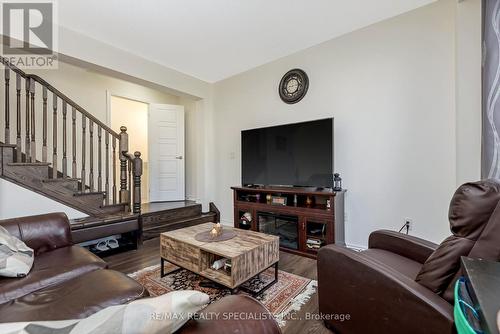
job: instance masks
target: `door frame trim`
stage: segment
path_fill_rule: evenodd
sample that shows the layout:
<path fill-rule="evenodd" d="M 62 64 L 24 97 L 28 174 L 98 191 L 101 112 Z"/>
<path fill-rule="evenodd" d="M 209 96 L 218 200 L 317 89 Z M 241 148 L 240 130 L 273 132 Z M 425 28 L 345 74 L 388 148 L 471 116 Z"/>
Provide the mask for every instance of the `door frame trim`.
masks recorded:
<path fill-rule="evenodd" d="M 142 99 L 135 97 L 134 97 L 130 95 L 118 94 L 108 89 L 106 91 L 106 117 L 105 124 L 107 124 L 110 128 L 111 126 L 111 98 L 112 96 L 126 99 L 146 104 L 148 105 L 148 111 L 152 102 L 142 100 Z M 119 129 L 112 129 L 114 130 L 118 133 L 119 133 Z"/>

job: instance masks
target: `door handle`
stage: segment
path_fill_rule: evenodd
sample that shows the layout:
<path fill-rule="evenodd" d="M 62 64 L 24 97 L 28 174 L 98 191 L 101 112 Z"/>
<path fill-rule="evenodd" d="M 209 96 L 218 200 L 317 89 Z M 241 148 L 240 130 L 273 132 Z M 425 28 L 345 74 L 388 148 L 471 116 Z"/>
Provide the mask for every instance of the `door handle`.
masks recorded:
<path fill-rule="evenodd" d="M 175 159 L 182 160 L 183 158 L 183 157 L 181 154 L 180 156 L 176 156 Z"/>

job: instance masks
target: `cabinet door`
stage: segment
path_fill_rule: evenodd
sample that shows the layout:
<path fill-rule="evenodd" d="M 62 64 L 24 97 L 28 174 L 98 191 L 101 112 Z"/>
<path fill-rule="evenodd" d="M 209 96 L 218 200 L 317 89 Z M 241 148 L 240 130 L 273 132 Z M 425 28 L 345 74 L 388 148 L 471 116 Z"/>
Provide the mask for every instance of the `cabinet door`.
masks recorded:
<path fill-rule="evenodd" d="M 326 220 L 310 218 L 304 218 L 303 231 L 304 238 L 303 239 L 303 250 L 313 254 L 316 254 L 319 249 L 325 245 L 331 243 L 331 232 L 330 228 L 331 224 Z"/>
<path fill-rule="evenodd" d="M 279 236 L 280 240 L 280 246 L 286 248 L 294 250 L 299 250 L 301 245 L 300 236 L 302 235 L 300 227 L 300 221 L 298 216 L 277 214 L 270 212 L 265 212 L 257 211 L 257 215 L 258 231 L 264 233 Z"/>

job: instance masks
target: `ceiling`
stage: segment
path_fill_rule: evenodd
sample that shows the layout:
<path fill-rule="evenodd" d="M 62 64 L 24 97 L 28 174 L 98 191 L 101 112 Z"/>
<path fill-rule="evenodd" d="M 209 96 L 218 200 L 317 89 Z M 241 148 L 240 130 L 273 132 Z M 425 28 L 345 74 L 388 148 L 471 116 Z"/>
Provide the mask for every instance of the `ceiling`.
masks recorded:
<path fill-rule="evenodd" d="M 352 31 L 430 3 L 435 0 L 227 0 L 65 0 L 58 2 L 58 19 L 61 26 L 205 81 L 215 82 Z"/>

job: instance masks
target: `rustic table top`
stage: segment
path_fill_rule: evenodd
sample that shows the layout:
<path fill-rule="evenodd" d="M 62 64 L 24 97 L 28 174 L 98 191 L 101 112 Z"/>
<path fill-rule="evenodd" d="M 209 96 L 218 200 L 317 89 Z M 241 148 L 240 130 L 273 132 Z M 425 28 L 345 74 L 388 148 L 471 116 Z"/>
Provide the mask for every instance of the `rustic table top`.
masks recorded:
<path fill-rule="evenodd" d="M 237 257 L 250 251 L 264 244 L 275 242 L 280 238 L 276 236 L 253 231 L 238 229 L 227 226 L 223 226 L 223 229 L 233 230 L 236 234 L 236 236 L 229 240 L 213 242 L 198 241 L 194 238 L 197 233 L 212 229 L 214 223 L 205 223 L 189 227 L 162 233 L 161 237 L 167 237 L 171 239 L 197 247 L 203 250 L 229 258 Z"/>

